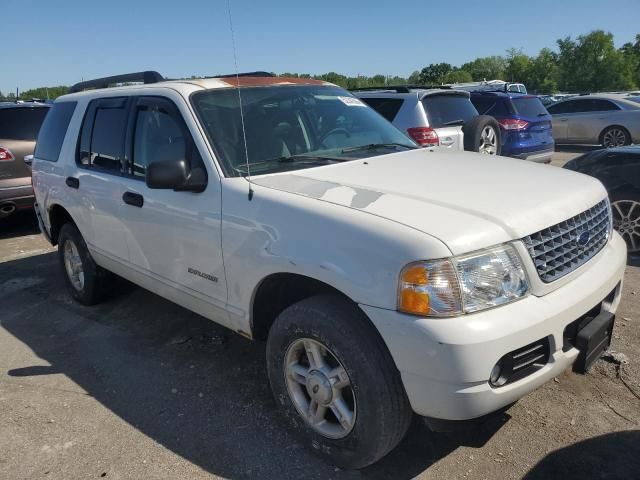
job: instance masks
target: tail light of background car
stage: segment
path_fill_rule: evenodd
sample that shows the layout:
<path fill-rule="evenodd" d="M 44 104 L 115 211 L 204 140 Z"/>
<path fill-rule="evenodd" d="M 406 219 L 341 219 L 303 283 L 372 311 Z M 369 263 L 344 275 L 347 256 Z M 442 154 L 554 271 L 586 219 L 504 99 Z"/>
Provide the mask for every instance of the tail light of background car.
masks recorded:
<path fill-rule="evenodd" d="M 516 119 L 502 119 L 497 122 L 506 130 L 521 130 L 525 129 L 529 126 L 529 122 L 524 120 Z"/>
<path fill-rule="evenodd" d="M 14 160 L 15 157 L 13 155 L 9 150 L 2 147 L 0 147 L 0 161 L 9 161 Z"/>
<path fill-rule="evenodd" d="M 439 146 L 439 138 L 436 131 L 432 128 L 428 127 L 416 127 L 414 128 L 409 128 L 407 131 L 410 137 L 417 143 L 422 146 Z"/>

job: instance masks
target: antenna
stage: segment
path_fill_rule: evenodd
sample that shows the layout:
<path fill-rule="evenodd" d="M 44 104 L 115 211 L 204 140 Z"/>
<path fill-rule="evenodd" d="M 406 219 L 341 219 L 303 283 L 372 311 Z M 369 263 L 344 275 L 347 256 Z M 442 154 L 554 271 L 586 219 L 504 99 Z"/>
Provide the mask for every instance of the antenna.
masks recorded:
<path fill-rule="evenodd" d="M 243 139 L 247 172 L 246 178 L 249 184 L 248 200 L 251 201 L 254 193 L 252 187 L 249 158 L 248 160 L 248 152 L 244 119 L 242 100 L 239 77 L 239 71 L 238 66 L 234 32 L 233 27 L 230 3 L 230 0 L 227 0 L 227 7 L 231 37 L 236 79 L 236 85 L 238 93 Z"/>

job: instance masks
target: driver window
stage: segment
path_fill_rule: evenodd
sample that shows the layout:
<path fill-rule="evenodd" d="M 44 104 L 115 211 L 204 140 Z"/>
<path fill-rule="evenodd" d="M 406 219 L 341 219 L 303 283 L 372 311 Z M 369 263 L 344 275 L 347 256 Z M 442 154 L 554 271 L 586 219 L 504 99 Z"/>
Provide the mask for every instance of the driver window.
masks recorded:
<path fill-rule="evenodd" d="M 146 168 L 150 163 L 158 161 L 181 160 L 187 160 L 187 143 L 180 119 L 169 101 L 162 99 L 141 99 L 136 106 L 132 163 L 132 174 L 136 177 L 145 177 Z"/>

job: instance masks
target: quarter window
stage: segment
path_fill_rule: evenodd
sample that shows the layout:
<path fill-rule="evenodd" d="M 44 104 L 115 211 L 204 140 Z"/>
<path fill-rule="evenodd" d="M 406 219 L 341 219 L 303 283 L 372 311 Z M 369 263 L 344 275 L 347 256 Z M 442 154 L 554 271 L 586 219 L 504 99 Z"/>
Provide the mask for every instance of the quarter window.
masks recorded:
<path fill-rule="evenodd" d="M 39 159 L 57 162 L 63 142 L 72 116 L 75 110 L 76 102 L 56 102 L 46 116 L 39 133 L 34 155 Z"/>

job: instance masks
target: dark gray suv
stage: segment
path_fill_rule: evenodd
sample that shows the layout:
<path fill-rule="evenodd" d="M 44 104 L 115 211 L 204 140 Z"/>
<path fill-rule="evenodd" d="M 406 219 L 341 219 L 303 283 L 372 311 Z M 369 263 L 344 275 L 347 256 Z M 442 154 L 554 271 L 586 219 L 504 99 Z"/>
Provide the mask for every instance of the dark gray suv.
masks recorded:
<path fill-rule="evenodd" d="M 49 109 L 49 105 L 42 103 L 27 102 L 23 103 L 5 102 L 0 104 L 0 218 L 4 218 L 18 210 L 32 208 L 34 199 L 31 181 L 31 172 L 28 163 L 29 157 L 25 163 L 25 158 L 33 154 L 37 136 L 43 121 Z"/>

